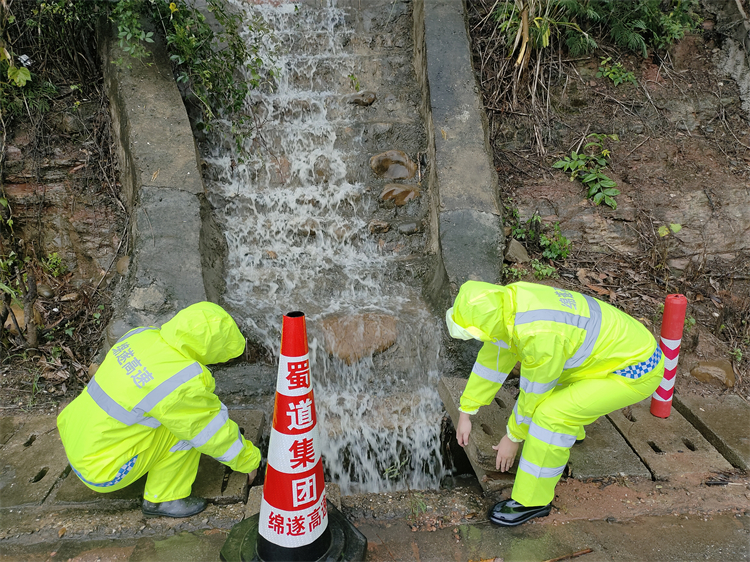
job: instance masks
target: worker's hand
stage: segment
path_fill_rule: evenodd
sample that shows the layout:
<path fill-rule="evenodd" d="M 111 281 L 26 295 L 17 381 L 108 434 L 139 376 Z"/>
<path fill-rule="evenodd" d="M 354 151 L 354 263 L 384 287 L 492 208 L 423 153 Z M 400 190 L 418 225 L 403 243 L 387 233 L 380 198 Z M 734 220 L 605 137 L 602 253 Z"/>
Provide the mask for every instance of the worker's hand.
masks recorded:
<path fill-rule="evenodd" d="M 254 470 L 250 473 L 248 473 L 248 485 L 252 485 L 253 482 L 257 474 L 257 470 L 258 469 Z"/>
<path fill-rule="evenodd" d="M 463 412 L 460 412 L 458 425 L 456 431 L 456 437 L 458 444 L 462 447 L 468 444 L 469 437 L 472 427 L 471 416 Z"/>
<path fill-rule="evenodd" d="M 513 442 L 506 434 L 498 444 L 492 447 L 493 449 L 497 451 L 496 464 L 496 468 L 501 472 L 505 472 L 511 468 L 518 450 L 519 443 Z"/>

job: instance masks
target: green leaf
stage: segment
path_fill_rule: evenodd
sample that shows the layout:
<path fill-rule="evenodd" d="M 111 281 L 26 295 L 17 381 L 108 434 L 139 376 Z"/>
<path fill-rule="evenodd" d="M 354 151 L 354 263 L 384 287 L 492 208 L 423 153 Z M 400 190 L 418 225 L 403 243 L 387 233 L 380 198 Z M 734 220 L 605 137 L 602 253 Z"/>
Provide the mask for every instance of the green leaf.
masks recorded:
<path fill-rule="evenodd" d="M 559 160 L 552 165 L 552 167 L 558 169 L 563 168 L 566 166 L 566 162 L 562 160 Z"/>
<path fill-rule="evenodd" d="M 604 201 L 605 199 L 605 203 L 613 209 L 615 209 L 617 208 L 617 204 L 615 200 L 607 196 L 605 196 Z"/>
<path fill-rule="evenodd" d="M 611 188 L 616 187 L 617 184 L 613 181 L 605 176 L 604 177 L 600 182 L 603 188 Z"/>
<path fill-rule="evenodd" d="M 593 184 L 588 191 L 588 197 L 590 198 L 594 196 L 598 191 L 599 193 L 600 188 L 598 184 Z"/>
<path fill-rule="evenodd" d="M 586 175 L 582 178 L 582 182 L 587 183 L 589 183 L 597 179 L 598 179 L 596 174 L 594 173 L 590 173 Z"/>
<path fill-rule="evenodd" d="M 606 194 L 605 195 L 611 196 L 615 196 L 620 194 L 620 191 L 616 189 L 610 188 L 602 190 L 604 191 L 602 192 Z"/>
<path fill-rule="evenodd" d="M 20 67 L 10 66 L 7 72 L 8 78 L 13 81 L 16 85 L 20 87 L 24 87 L 27 82 L 31 80 L 30 71 L 24 67 Z"/>
<path fill-rule="evenodd" d="M 661 238 L 662 237 L 667 236 L 669 233 L 669 229 L 665 226 L 661 226 L 658 228 L 658 232 Z"/>
<path fill-rule="evenodd" d="M 670 224 L 670 229 L 675 233 L 679 232 L 682 228 L 683 227 L 679 224 L 674 223 Z"/>
<path fill-rule="evenodd" d="M 600 203 L 605 197 L 604 193 L 600 192 L 594 195 L 593 200 L 596 205 L 600 204 Z"/>

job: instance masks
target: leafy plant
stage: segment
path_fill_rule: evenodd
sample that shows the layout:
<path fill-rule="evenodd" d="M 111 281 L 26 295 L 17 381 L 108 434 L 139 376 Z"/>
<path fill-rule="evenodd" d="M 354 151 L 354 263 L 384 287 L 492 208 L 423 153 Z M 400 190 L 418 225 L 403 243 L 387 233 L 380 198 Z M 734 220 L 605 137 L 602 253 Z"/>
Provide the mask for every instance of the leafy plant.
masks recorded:
<path fill-rule="evenodd" d="M 505 211 L 510 215 L 506 220 L 510 225 L 512 237 L 519 241 L 524 240 L 529 251 L 541 251 L 543 257 L 553 260 L 563 260 L 568 257 L 571 245 L 569 240 L 562 233 L 559 223 L 555 223 L 550 230 L 543 222 L 538 213 L 534 213 L 524 225 L 518 217 L 518 211 L 508 204 Z"/>
<path fill-rule="evenodd" d="M 525 269 L 519 267 L 515 267 L 503 266 L 503 275 L 506 281 L 510 283 L 520 280 L 526 273 Z"/>
<path fill-rule="evenodd" d="M 357 76 L 353 74 L 349 74 L 348 77 L 352 86 L 356 92 L 360 92 L 360 84 L 359 80 Z"/>
<path fill-rule="evenodd" d="M 557 277 L 557 271 L 552 265 L 545 264 L 540 261 L 536 259 L 531 259 L 531 265 L 533 274 L 536 278 L 540 280 Z"/>
<path fill-rule="evenodd" d="M 54 277 L 59 277 L 66 273 L 67 269 L 61 258 L 56 251 L 41 260 L 41 265 L 45 271 Z"/>
<path fill-rule="evenodd" d="M 564 260 L 568 257 L 570 250 L 570 242 L 566 237 L 562 235 L 559 223 L 555 223 L 552 233 L 548 235 L 543 232 L 539 235 L 539 243 L 543 250 L 542 255 L 549 259 L 556 260 L 560 259 Z"/>
<path fill-rule="evenodd" d="M 734 358 L 737 363 L 741 363 L 743 356 L 742 350 L 738 347 L 729 353 Z"/>
<path fill-rule="evenodd" d="M 608 164 L 611 153 L 604 145 L 605 140 L 619 141 L 618 136 L 614 134 L 610 135 L 594 133 L 587 136 L 587 139 L 591 139 L 583 148 L 582 152 L 572 151 L 570 156 L 566 156 L 554 163 L 552 167 L 570 173 L 570 180 L 579 179 L 587 189 L 587 197 L 597 205 L 603 202 L 614 209 L 618 207 L 614 197 L 620 193 L 614 181 L 602 172 Z"/>
<path fill-rule="evenodd" d="M 616 44 L 647 57 L 649 48 L 662 49 L 684 36 L 686 32 L 696 27 L 699 22 L 694 10 L 699 6 L 697 0 L 516 0 L 512 2 L 498 2 L 493 13 L 499 32 L 504 35 L 511 54 L 518 52 L 516 66 L 528 61 L 532 51 L 541 51 L 556 42 L 565 45 L 570 55 L 577 56 L 591 52 L 598 47 L 593 35 L 597 34 L 606 36 Z"/>
<path fill-rule="evenodd" d="M 609 57 L 601 59 L 599 68 L 596 77 L 607 77 L 617 86 L 625 82 L 629 82 L 637 86 L 637 81 L 633 73 L 634 72 L 626 71 L 621 62 L 610 64 L 613 58 Z"/>

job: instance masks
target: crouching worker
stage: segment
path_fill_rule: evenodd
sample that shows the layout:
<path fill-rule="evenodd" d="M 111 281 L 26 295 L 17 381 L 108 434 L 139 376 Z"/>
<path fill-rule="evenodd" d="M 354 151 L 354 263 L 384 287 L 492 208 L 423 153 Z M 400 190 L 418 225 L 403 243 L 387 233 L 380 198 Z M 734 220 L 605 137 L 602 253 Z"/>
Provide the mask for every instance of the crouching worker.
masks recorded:
<path fill-rule="evenodd" d="M 189 517 L 206 508 L 206 499 L 190 496 L 201 453 L 211 456 L 238 472 L 247 473 L 251 483 L 261 458 L 259 450 L 242 436 L 236 423 L 228 418 L 227 409 L 214 393 L 215 380 L 205 365 L 224 362 L 244 352 L 245 340 L 231 316 L 216 304 L 201 302 L 183 309 L 161 327 L 140 327 L 126 333 L 112 348 L 84 391 L 60 413 L 57 422 L 68 459 L 75 474 L 90 488 L 98 492 L 110 492 L 126 487 L 147 473 L 142 510 L 146 516 Z"/>
<path fill-rule="evenodd" d="M 510 499 L 499 502 L 490 510 L 489 519 L 499 526 L 514 526 L 550 513 L 555 487 L 568 461 L 570 447 L 585 436 L 584 427 L 606 414 L 641 401 L 653 393 L 662 379 L 664 361 L 656 341 L 650 332 L 635 319 L 607 304 L 585 295 L 541 285 L 520 282 L 504 286 L 468 280 L 460 289 L 452 308 L 447 311 L 446 320 L 451 337 L 467 340 L 474 338 L 483 342 L 461 398 L 457 437 L 459 445 L 466 446 L 472 428 L 471 417 L 482 406 L 490 403 L 514 366 L 520 361 L 520 393 L 507 424 L 506 434 L 494 448 L 497 452 L 496 466 L 502 473 L 512 468 L 520 442 L 524 443 Z"/>

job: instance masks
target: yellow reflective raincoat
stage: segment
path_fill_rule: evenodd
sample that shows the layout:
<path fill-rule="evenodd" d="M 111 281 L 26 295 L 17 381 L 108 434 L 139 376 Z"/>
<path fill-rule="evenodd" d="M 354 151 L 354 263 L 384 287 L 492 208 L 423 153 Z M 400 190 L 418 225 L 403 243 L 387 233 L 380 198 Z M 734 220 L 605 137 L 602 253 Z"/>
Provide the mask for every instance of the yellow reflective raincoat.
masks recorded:
<path fill-rule="evenodd" d="M 469 281 L 462 286 L 447 316 L 448 327 L 454 337 L 472 337 L 483 342 L 460 402 L 460 411 L 471 414 L 490 403 L 516 363 L 520 362 L 520 392 L 507 426 L 508 436 L 514 441 L 525 441 L 512 497 L 525 506 L 544 505 L 554 497 L 554 487 L 566 465 L 570 446 L 585 435 L 584 427 L 603 415 L 646 398 L 656 389 L 663 375 L 663 358 L 653 335 L 635 319 L 611 306 L 589 296 L 557 288 L 521 282 L 505 286 Z"/>
<path fill-rule="evenodd" d="M 60 435 L 72 468 L 85 484 L 96 491 L 109 492 L 123 487 L 148 472 L 144 498 L 153 502 L 164 502 L 188 496 L 196 474 L 200 452 L 209 455 L 236 471 L 250 473 L 259 466 L 260 454 L 257 448 L 242 436 L 236 423 L 229 419 L 226 407 L 214 393 L 215 380 L 205 365 L 224 362 L 239 355 L 244 350 L 245 340 L 230 315 L 214 303 L 202 302 L 186 307 L 159 329 L 152 327 L 137 328 L 125 334 L 112 348 L 84 391 L 62 411 L 58 418 Z"/>

